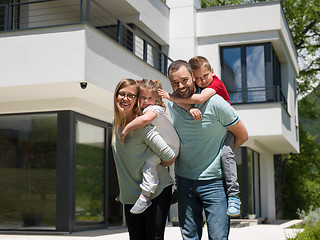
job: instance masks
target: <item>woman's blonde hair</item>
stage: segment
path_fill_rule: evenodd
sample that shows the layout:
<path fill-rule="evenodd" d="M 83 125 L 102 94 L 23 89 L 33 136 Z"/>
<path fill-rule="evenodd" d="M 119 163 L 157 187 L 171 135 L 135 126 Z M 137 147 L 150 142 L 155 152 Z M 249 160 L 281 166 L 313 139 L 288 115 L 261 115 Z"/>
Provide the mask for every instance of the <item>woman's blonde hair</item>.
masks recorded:
<path fill-rule="evenodd" d="M 162 85 L 160 81 L 158 80 L 153 80 L 143 79 L 138 81 L 140 87 L 140 91 L 142 90 L 146 90 L 151 91 L 156 101 L 156 105 L 160 106 L 164 108 L 165 111 L 166 109 L 166 107 L 161 96 L 159 95 L 158 90 L 161 89 L 162 89 Z M 139 103 L 139 107 L 140 105 L 140 101 L 139 101 L 138 105 Z"/>
<path fill-rule="evenodd" d="M 121 109 L 118 102 L 117 101 L 118 94 L 121 89 L 126 87 L 130 85 L 135 86 L 137 90 L 137 97 L 138 99 L 140 89 L 138 84 L 135 80 L 127 78 L 120 81 L 117 85 L 114 92 L 114 97 L 113 101 L 114 109 L 114 119 L 112 132 L 117 134 L 120 140 L 119 128 L 120 126 L 124 127 L 127 124 L 125 115 Z M 135 101 L 137 101 L 135 105 L 132 110 L 136 115 L 141 115 L 141 113 L 140 109 L 138 105 L 138 100 Z"/>

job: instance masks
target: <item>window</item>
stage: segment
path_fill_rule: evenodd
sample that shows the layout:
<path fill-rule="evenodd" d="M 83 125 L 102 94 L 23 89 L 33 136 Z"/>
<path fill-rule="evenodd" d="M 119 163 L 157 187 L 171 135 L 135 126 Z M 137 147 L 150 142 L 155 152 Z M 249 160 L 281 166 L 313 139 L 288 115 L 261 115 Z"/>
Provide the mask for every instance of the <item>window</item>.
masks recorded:
<path fill-rule="evenodd" d="M 0 230 L 39 230 L 67 232 L 104 228 L 123 225 L 123 212 L 122 205 L 114 200 L 119 193 L 115 166 L 111 149 L 111 124 L 104 122 L 70 111 L 61 111 L 57 112 L 19 114 L 13 115 L 0 115 L 0 190 L 1 194 L 0 203 Z"/>
<path fill-rule="evenodd" d="M 240 197 L 242 204 L 241 213 L 242 217 L 246 217 L 249 214 L 255 214 L 257 218 L 261 216 L 261 193 L 260 188 L 261 190 L 260 183 L 260 154 L 246 147 L 242 147 L 235 150 L 237 169 L 238 178 L 240 190 Z"/>
<path fill-rule="evenodd" d="M 0 229 L 24 229 L 28 228 L 55 229 L 56 221 L 56 169 L 57 147 L 57 114 L 54 113 L 50 114 L 35 114 L 8 116 L 0 116 L 0 190 L 1 194 L 0 203 Z"/>
<path fill-rule="evenodd" d="M 221 48 L 222 81 L 223 81 L 229 93 L 231 102 L 233 104 L 260 102 L 282 102 L 286 108 L 286 100 L 281 92 L 280 63 L 270 43 L 265 44 L 253 45 L 244 45 Z"/>
<path fill-rule="evenodd" d="M 104 197 L 105 191 L 105 148 L 105 129 L 101 127 L 96 126 L 80 121 L 76 121 L 76 162 L 75 166 L 76 170 L 75 193 L 76 194 L 75 199 L 75 216 L 77 225 L 90 224 L 105 223 L 105 201 Z"/>

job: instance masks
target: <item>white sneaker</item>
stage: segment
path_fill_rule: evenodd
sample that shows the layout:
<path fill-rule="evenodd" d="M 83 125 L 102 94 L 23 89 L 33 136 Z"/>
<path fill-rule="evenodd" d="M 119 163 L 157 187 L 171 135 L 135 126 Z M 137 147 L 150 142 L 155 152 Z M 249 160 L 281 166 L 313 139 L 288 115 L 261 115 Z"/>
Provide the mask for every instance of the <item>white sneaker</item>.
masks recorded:
<path fill-rule="evenodd" d="M 149 199 L 145 201 L 139 198 L 138 199 L 134 205 L 131 209 L 130 212 L 133 214 L 140 214 L 144 212 L 152 203 L 150 199 Z"/>

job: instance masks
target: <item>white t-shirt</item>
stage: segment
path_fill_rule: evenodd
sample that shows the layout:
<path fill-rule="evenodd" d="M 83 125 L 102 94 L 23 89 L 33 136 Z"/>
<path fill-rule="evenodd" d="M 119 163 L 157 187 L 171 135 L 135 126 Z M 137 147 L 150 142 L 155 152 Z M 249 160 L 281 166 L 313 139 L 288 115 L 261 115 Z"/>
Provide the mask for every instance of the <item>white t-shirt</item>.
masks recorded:
<path fill-rule="evenodd" d="M 157 114 L 157 117 L 150 123 L 156 127 L 155 131 L 156 130 L 165 141 L 172 149 L 176 154 L 177 156 L 178 154 L 180 144 L 180 140 L 178 135 L 173 126 L 173 125 L 168 118 L 163 108 L 163 107 L 156 105 L 149 105 L 148 107 L 143 110 L 143 114 L 148 111 L 150 110 Z"/>

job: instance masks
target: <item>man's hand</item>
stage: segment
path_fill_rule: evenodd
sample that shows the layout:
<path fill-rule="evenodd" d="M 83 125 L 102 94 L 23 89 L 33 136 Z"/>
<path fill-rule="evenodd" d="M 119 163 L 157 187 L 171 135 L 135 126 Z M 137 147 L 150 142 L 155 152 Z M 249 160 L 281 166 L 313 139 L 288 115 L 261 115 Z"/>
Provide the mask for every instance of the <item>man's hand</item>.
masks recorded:
<path fill-rule="evenodd" d="M 197 108 L 191 108 L 189 111 L 189 113 L 193 116 L 194 120 L 200 120 L 202 119 L 202 115 L 201 111 Z"/>

